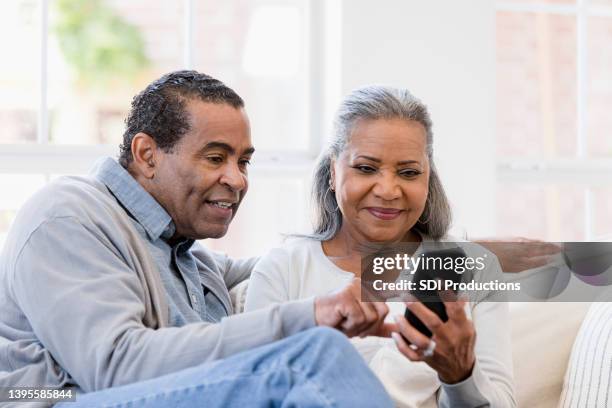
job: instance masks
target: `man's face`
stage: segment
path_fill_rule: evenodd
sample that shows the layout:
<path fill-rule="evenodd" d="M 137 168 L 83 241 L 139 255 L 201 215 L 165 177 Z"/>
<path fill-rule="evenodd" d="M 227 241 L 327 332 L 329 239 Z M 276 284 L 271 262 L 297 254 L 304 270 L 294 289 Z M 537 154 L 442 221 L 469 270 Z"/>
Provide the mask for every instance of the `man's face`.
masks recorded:
<path fill-rule="evenodd" d="M 152 180 L 152 194 L 171 216 L 176 226 L 176 236 L 196 239 L 217 238 L 224 236 L 248 188 L 247 168 L 254 150 L 251 143 L 249 120 L 243 108 L 237 109 L 227 104 L 219 104 L 190 100 L 187 104 L 186 108 L 190 116 L 191 130 L 180 139 L 171 152 L 166 153 L 158 149 L 156 153 L 155 175 Z"/>

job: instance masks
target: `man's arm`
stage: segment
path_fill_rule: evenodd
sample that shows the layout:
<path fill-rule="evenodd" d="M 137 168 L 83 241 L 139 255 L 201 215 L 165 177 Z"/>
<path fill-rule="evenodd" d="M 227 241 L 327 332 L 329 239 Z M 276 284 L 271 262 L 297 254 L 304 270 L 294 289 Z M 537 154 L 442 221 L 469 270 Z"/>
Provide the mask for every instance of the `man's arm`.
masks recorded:
<path fill-rule="evenodd" d="M 146 300 L 138 278 L 118 252 L 106 239 L 89 230 L 74 218 L 66 217 L 51 220 L 40 226 L 32 235 L 22 250 L 14 267 L 12 286 L 14 295 L 37 336 L 57 361 L 85 391 L 92 391 L 156 377 L 227 356 L 274 341 L 315 325 L 313 299 L 276 306 L 256 312 L 228 317 L 217 324 L 198 323 L 176 328 L 151 329 L 142 325 Z"/>
<path fill-rule="evenodd" d="M 193 248 L 192 253 L 195 257 L 203 260 L 207 255 L 212 257 L 215 263 L 222 269 L 223 279 L 228 290 L 230 290 L 237 285 L 245 280 L 250 278 L 255 265 L 258 261 L 260 257 L 255 257 L 240 259 L 235 259 L 228 256 L 226 254 L 213 251 L 205 251 L 197 242 Z"/>

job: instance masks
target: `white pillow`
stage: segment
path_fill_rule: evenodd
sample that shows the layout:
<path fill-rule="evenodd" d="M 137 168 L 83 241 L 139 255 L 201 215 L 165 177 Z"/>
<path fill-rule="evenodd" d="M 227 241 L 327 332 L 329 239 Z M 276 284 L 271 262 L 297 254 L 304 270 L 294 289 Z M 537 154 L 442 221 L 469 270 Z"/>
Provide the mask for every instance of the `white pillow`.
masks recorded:
<path fill-rule="evenodd" d="M 612 407 L 612 303 L 596 302 L 590 307 L 577 336 L 573 347 L 564 381 L 559 407 L 565 408 L 582 407 Z"/>

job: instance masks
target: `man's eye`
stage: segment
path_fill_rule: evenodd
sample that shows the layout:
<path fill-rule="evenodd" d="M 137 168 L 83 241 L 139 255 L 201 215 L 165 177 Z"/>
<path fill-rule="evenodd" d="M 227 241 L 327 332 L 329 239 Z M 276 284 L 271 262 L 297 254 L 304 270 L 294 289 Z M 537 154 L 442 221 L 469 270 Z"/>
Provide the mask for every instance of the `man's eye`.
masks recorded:
<path fill-rule="evenodd" d="M 366 165 L 358 165 L 354 167 L 359 171 L 365 174 L 370 174 L 375 172 L 376 170 L 376 169 L 370 166 Z"/>
<path fill-rule="evenodd" d="M 239 162 L 240 164 L 240 165 L 245 167 L 251 164 L 251 161 L 248 159 L 244 159 Z"/>
<path fill-rule="evenodd" d="M 209 161 L 214 164 L 219 164 L 223 162 L 223 158 L 219 156 L 210 156 L 206 159 Z"/>

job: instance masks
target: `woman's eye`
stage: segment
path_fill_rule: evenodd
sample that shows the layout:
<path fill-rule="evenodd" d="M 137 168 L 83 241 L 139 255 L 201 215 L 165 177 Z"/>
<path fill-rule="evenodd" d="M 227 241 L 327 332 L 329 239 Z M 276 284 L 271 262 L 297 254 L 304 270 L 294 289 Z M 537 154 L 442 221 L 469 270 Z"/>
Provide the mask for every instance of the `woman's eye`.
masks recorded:
<path fill-rule="evenodd" d="M 376 169 L 370 166 L 366 165 L 358 165 L 354 167 L 362 173 L 369 174 L 373 173 L 377 170 Z"/>
<path fill-rule="evenodd" d="M 412 178 L 417 176 L 421 174 L 421 172 L 416 170 L 411 169 L 407 169 L 399 172 L 399 174 L 403 177 L 408 178 Z"/>

